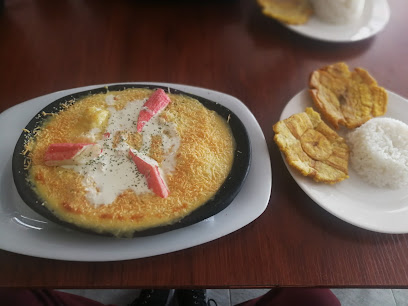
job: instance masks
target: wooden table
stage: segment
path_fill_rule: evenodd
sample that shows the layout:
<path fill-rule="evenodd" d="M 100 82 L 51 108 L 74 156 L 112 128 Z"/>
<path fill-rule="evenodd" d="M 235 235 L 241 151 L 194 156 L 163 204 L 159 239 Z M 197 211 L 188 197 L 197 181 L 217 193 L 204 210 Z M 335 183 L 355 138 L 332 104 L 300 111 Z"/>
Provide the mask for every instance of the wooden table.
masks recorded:
<path fill-rule="evenodd" d="M 222 1 L 35 1 L 5 0 L 5 6 L 0 18 L 0 111 L 26 100 L 55 91 L 87 85 L 118 82 L 141 81 L 180 83 L 212 89 L 235 96 L 246 104 L 259 122 L 269 146 L 273 175 L 273 188 L 268 208 L 258 219 L 236 232 L 206 244 L 168 254 L 143 259 L 114 262 L 70 262 L 37 258 L 0 251 L 1 286 L 91 287 L 96 288 L 187 287 L 221 288 L 289 286 L 356 287 L 408 287 L 408 235 L 395 235 L 375 233 L 347 224 L 322 209 L 301 190 L 289 174 L 273 141 L 272 124 L 277 121 L 284 106 L 296 93 L 305 88 L 309 73 L 320 66 L 344 60 L 351 66 L 366 67 L 384 87 L 408 98 L 408 41 L 406 15 L 408 5 L 405 1 L 391 0 L 391 19 L 385 30 L 372 38 L 351 44 L 339 44 L 315 41 L 298 35 L 262 15 L 254 0 Z"/>

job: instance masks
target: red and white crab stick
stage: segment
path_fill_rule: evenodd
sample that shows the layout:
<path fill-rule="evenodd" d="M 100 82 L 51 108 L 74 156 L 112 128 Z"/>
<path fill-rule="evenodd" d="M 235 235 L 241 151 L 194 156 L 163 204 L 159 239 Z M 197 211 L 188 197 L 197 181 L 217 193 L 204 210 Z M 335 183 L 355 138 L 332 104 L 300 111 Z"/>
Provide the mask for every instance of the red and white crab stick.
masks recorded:
<path fill-rule="evenodd" d="M 169 191 L 165 182 L 161 175 L 159 168 L 156 161 L 152 159 L 147 156 L 142 154 L 135 150 L 129 149 L 129 154 L 136 165 L 139 172 L 143 174 L 146 177 L 149 189 L 150 189 L 157 195 L 163 198 L 165 198 L 169 195 Z"/>
<path fill-rule="evenodd" d="M 75 165 L 82 164 L 89 160 L 93 159 L 97 157 L 102 153 L 102 149 L 100 145 L 93 143 L 56 143 L 50 145 L 45 153 L 44 160 L 45 164 L 49 166 L 71 165 Z"/>
<path fill-rule="evenodd" d="M 157 89 L 148 99 L 144 104 L 139 114 L 137 125 L 137 131 L 140 133 L 147 122 L 158 112 L 166 107 L 170 101 L 169 96 L 165 93 L 163 89 Z"/>

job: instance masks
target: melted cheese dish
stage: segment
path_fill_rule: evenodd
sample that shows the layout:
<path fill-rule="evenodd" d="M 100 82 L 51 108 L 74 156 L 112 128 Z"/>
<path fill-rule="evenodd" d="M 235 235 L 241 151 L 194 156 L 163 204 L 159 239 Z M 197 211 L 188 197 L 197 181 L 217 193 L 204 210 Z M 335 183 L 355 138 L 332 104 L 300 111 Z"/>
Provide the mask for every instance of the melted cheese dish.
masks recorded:
<path fill-rule="evenodd" d="M 29 175 L 37 193 L 44 201 L 44 205 L 60 219 L 85 229 L 100 233 L 108 233 L 122 237 L 131 237 L 134 232 L 163 225 L 171 224 L 183 218 L 212 198 L 228 176 L 234 159 L 235 143 L 228 123 L 215 112 L 209 110 L 196 100 L 187 96 L 169 93 L 170 103 L 150 119 L 139 134 L 136 128 L 139 113 L 147 99 L 152 95 L 153 91 L 148 89 L 128 89 L 126 90 L 88 96 L 68 105 L 57 114 L 51 116 L 36 134 L 35 138 L 27 144 L 28 156 L 30 160 Z M 84 157 L 82 161 L 71 164 L 48 165 L 43 161 L 50 144 L 77 144 L 85 143 L 98 148 L 96 157 Z M 160 197 L 152 191 L 145 176 L 141 174 L 129 154 L 129 149 L 137 151 L 160 169 L 160 173 L 169 192 L 167 197 Z"/>

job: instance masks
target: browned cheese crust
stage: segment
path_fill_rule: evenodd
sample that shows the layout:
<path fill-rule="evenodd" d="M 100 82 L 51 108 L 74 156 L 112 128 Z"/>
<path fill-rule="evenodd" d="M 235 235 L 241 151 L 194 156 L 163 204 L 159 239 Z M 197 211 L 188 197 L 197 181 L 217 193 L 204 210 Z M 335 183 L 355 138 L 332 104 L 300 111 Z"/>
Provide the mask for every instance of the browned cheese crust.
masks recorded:
<path fill-rule="evenodd" d="M 280 150 L 284 153 L 287 163 L 305 176 L 309 176 L 317 182 L 321 182 L 333 184 L 348 178 L 348 167 L 349 149 L 344 139 L 321 120 L 320 115 L 311 108 L 306 108 L 305 112 L 296 114 L 284 120 L 277 122 L 273 127 L 275 134 L 274 139 Z"/>
<path fill-rule="evenodd" d="M 183 95 L 169 94 L 171 102 L 160 115 L 168 121 L 176 124 L 180 139 L 180 145 L 177 155 L 177 164 L 174 171 L 166 178 L 170 194 L 167 198 L 162 198 L 152 193 L 148 193 L 136 195 L 132 190 L 127 190 L 117 197 L 113 203 L 108 205 L 94 205 L 88 202 L 85 189 L 82 183 L 82 176 L 73 170 L 57 166 L 50 167 L 43 164 L 44 154 L 50 143 L 87 142 L 81 135 L 90 130 L 89 121 L 84 115 L 89 107 L 95 106 L 104 109 L 108 107 L 105 101 L 106 93 L 87 97 L 71 105 L 57 115 L 51 117 L 49 121 L 37 134 L 35 142 L 30 144 L 31 165 L 29 171 L 38 193 L 44 200 L 45 205 L 60 219 L 94 231 L 111 233 L 118 236 L 130 236 L 136 231 L 162 225 L 171 224 L 186 216 L 212 198 L 229 174 L 234 157 L 235 143 L 228 123 L 215 112 L 209 110 L 196 100 Z M 124 91 L 108 93 L 117 97 L 116 108 L 121 110 L 129 101 L 145 99 L 153 92 L 147 89 L 129 89 Z M 161 163 L 161 138 L 157 137 L 153 139 L 149 155 Z M 141 143 L 138 134 L 128 138 L 131 146 L 137 147 Z"/>
<path fill-rule="evenodd" d="M 309 81 L 310 93 L 316 107 L 325 119 L 331 123 L 336 129 L 341 125 L 351 129 L 358 127 L 373 117 L 384 115 L 386 111 L 388 99 L 386 90 L 378 85 L 375 79 L 365 70 L 361 68 L 357 68 L 351 72 L 345 63 L 338 63 L 318 69 L 312 73 Z"/>

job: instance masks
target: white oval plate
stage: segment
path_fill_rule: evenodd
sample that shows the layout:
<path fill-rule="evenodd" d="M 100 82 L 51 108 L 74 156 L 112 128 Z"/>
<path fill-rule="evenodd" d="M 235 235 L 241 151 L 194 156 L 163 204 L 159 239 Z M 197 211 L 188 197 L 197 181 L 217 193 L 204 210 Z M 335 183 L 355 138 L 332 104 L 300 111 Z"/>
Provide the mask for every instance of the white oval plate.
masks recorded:
<path fill-rule="evenodd" d="M 349 223 L 362 228 L 378 232 L 387 233 L 408 233 L 408 188 L 403 188 L 395 190 L 375 187 L 365 182 L 349 166 L 349 178 L 343 181 L 333 185 L 324 184 L 315 182 L 310 178 L 303 176 L 286 164 L 290 173 L 297 183 L 306 194 L 319 205 L 332 214 Z M 401 121 L 408 124 L 408 101 L 394 93 L 388 91 L 388 109 L 385 117 L 390 117 Z M 306 107 L 313 106 L 313 102 L 306 89 L 299 93 L 288 102 L 281 115 L 280 120 L 285 119 L 296 113 L 304 112 Z"/>
<path fill-rule="evenodd" d="M 390 9 L 387 0 L 366 0 L 363 14 L 360 19 L 352 23 L 343 25 L 332 24 L 322 21 L 313 15 L 306 24 L 300 25 L 292 25 L 282 24 L 286 27 L 302 35 L 319 40 L 333 42 L 353 42 L 362 40 L 370 37 L 376 34 L 384 28 L 388 22 L 390 17 Z"/>
<path fill-rule="evenodd" d="M 17 105 L 0 114 L 0 138 L 2 142 L 0 150 L 0 249 L 17 253 L 39 257 L 63 260 L 80 261 L 111 261 L 141 258 L 167 253 L 199 245 L 219 238 L 235 231 L 250 223 L 262 214 L 268 205 L 272 183 L 272 174 L 269 153 L 263 133 L 256 119 L 245 105 L 239 100 L 229 95 L 207 89 L 177 84 L 157 83 L 147 83 L 142 84 L 154 84 L 178 89 L 182 91 L 206 98 L 224 105 L 236 114 L 245 125 L 251 142 L 252 156 L 251 166 L 246 180 L 239 194 L 228 207 L 216 215 L 194 225 L 158 235 L 128 239 L 111 238 L 77 232 L 50 222 L 33 211 L 24 203 L 18 194 L 12 178 L 11 159 L 16 142 L 26 124 L 37 112 L 50 103 L 61 97 L 74 93 L 113 84 L 106 84 L 66 90 L 39 97 Z"/>

